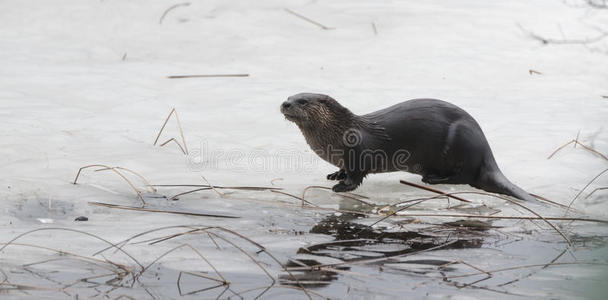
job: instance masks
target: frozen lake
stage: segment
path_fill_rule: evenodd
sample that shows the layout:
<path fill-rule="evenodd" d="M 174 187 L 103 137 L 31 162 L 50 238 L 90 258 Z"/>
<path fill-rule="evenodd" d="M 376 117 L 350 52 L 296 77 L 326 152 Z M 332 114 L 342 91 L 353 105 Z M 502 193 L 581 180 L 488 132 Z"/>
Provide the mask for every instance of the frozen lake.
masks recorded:
<path fill-rule="evenodd" d="M 570 212 L 557 205 L 522 204 L 543 216 L 608 220 L 608 172 L 586 185 L 608 167 L 608 122 L 608 38 L 593 40 L 608 23 L 608 10 L 593 9 L 583 3 L 544 0 L 512 1 L 204 1 L 176 2 L 164 1 L 22 0 L 0 2 L 0 244 L 0 294 L 2 299 L 73 299 L 330 298 L 367 299 L 438 298 L 465 299 L 502 298 L 601 299 L 608 291 L 607 225 L 601 222 L 525 219 L 536 215 L 511 202 L 491 196 L 461 194 L 472 204 L 438 198 L 407 207 L 398 203 L 437 195 L 398 182 L 402 180 L 423 185 L 419 176 L 402 172 L 369 176 L 353 195 L 339 195 L 313 186 L 332 187 L 324 177 L 336 169 L 313 154 L 296 126 L 283 118 L 278 107 L 288 96 L 302 92 L 327 93 L 358 115 L 413 98 L 438 98 L 454 103 L 469 112 L 481 125 L 502 171 L 511 180 L 529 192 L 567 206 L 575 199 Z M 153 143 L 166 117 L 174 107 L 179 116 L 184 139 L 172 114 L 155 147 Z M 241 76 L 168 79 L 170 75 L 248 74 Z M 476 191 L 470 187 L 441 185 L 432 187 L 448 193 Z M 80 167 L 97 164 L 116 168 L 134 187 L 113 171 L 98 166 L 82 170 L 76 185 L 72 184 Z M 588 41 L 583 43 L 542 44 L 532 34 L 559 41 Z M 571 144 L 547 159 L 555 149 L 574 139 L 599 153 Z M 173 198 L 178 194 L 209 184 L 215 187 Z M 234 189 L 220 187 L 266 187 L 271 189 Z M 309 204 L 303 208 L 299 199 L 304 193 Z M 140 208 L 144 199 L 147 211 L 123 209 Z M 399 209 L 405 215 L 385 217 Z M 192 215 L 209 214 L 235 218 Z"/>

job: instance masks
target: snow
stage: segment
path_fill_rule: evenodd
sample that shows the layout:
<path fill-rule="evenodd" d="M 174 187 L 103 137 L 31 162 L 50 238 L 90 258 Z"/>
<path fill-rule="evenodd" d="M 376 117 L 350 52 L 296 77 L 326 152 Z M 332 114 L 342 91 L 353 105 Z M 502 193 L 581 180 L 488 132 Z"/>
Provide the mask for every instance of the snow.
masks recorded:
<path fill-rule="evenodd" d="M 178 202 L 144 196 L 151 207 L 235 215 L 241 219 L 216 219 L 118 210 L 88 205 L 94 201 L 133 206 L 140 204 L 131 188 L 114 173 L 85 170 L 77 186 L 71 183 L 80 167 L 94 163 L 133 169 L 155 184 L 204 184 L 201 175 L 217 186 L 270 186 L 272 182 L 297 196 L 308 185 L 332 186 L 323 178 L 335 169 L 312 154 L 296 126 L 283 118 L 277 107 L 290 95 L 305 91 L 329 94 L 356 113 L 367 113 L 407 99 L 426 97 L 447 100 L 467 110 L 481 124 L 501 169 L 510 180 L 532 193 L 566 204 L 597 174 L 608 167 L 608 162 L 580 148 L 567 147 L 548 160 L 548 156 L 559 146 L 575 138 L 604 154 L 608 151 L 607 114 L 608 61 L 606 41 L 587 45 L 543 45 L 529 37 L 525 31 L 555 38 L 578 38 L 598 35 L 593 26 L 606 24 L 608 13 L 548 0 L 508 1 L 254 1 L 196 1 L 168 12 L 161 25 L 158 18 L 175 2 L 165 1 L 24 0 L 0 3 L 0 171 L 0 242 L 5 242 L 28 230 L 51 227 L 76 228 L 116 242 L 143 231 L 165 226 L 203 224 L 231 228 L 261 244 L 284 261 L 294 256 L 300 246 L 333 240 L 329 236 L 307 233 L 326 213 L 282 205 L 292 198 L 269 192 L 229 191 L 225 198 L 209 190 L 181 197 Z M 369 176 L 356 192 L 369 196 L 375 203 L 391 203 L 427 194 L 399 184 L 399 178 L 419 183 L 419 177 L 404 172 Z M 174 143 L 161 147 L 151 145 L 165 117 L 174 106 L 179 114 L 190 154 L 185 157 Z M 97 251 L 100 247 L 81 235 L 49 231 L 28 239 L 30 243 L 71 247 L 79 251 Z M 593 197 L 577 199 L 573 207 L 596 218 L 608 218 L 607 194 L 599 190 Z M 256 266 L 227 261 L 207 242 L 194 242 L 227 271 L 250 278 Z M 513 232 L 536 231 L 527 238 L 561 243 L 559 235 L 530 223 L 518 223 Z M 30 262 L 42 256 L 14 256 L 21 248 L 0 253 L 1 268 Z M 441 293 L 458 297 L 492 297 L 492 292 L 442 287 Z M 335 206 L 340 198 L 325 191 L 308 191 L 308 198 L 320 205 Z M 169 79 L 168 75 L 248 73 L 250 77 Z M 492 207 L 516 214 L 510 204 L 473 196 L 469 197 Z M 133 248 L 140 260 L 150 263 L 161 253 L 142 247 Z M 285 7 L 334 29 L 323 30 L 284 11 Z M 170 120 L 160 141 L 180 136 L 174 119 Z M 356 287 L 360 290 L 383 286 L 402 277 L 394 276 Z M 602 233 L 602 228 L 578 226 L 570 234 Z M 159 295 L 172 294 L 174 282 L 168 279 L 158 289 Z M 169 197 L 185 190 L 178 188 L 162 188 L 158 192 Z M 548 216 L 563 213 L 558 208 L 535 207 Z M 607 174 L 585 190 L 608 186 Z M 552 257 L 548 249 L 534 258 L 545 263 Z M 472 190 L 462 186 L 438 186 L 445 191 Z M 73 222 L 77 216 L 88 216 L 89 222 Z M 25 294 L 11 292 L 2 296 L 20 298 Z M 431 209 L 441 206 L 430 202 L 421 206 Z M 319 289 L 336 297 L 334 288 Z M 218 154 L 210 162 L 204 153 Z M 64 293 L 45 295 L 62 299 Z M 136 177 L 133 183 L 145 190 Z M 416 286 L 418 280 L 400 288 Z M 350 283 L 338 280 L 337 287 Z M 584 268 L 568 267 L 583 273 Z"/>

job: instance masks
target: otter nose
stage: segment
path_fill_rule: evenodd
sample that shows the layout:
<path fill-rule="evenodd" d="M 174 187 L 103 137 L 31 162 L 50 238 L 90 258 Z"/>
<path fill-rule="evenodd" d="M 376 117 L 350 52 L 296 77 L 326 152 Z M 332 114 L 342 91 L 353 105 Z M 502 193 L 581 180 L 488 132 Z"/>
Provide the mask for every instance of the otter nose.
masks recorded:
<path fill-rule="evenodd" d="M 287 109 L 292 105 L 290 102 L 286 101 L 282 103 L 282 108 Z"/>

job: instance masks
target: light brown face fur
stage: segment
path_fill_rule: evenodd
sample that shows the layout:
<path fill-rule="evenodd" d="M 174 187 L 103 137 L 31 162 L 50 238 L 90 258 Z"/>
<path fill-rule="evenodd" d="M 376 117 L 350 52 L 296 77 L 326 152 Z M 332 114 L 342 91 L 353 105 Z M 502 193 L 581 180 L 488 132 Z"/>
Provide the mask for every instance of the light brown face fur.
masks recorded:
<path fill-rule="evenodd" d="M 286 109 L 282 106 L 281 110 L 287 120 L 292 121 L 302 128 L 302 126 L 307 127 L 316 123 L 326 123 L 332 118 L 332 114 L 325 104 L 321 102 L 316 101 L 314 102 L 298 103 L 296 102 L 293 106 Z"/>
<path fill-rule="evenodd" d="M 317 153 L 323 159 L 339 167 L 342 167 L 343 159 L 331 154 L 337 151 L 344 151 L 343 136 L 346 131 L 353 128 L 355 121 L 357 117 L 331 97 L 320 94 L 301 93 L 290 97 L 281 106 L 281 111 L 287 120 L 294 122 L 298 126 L 311 149 Z"/>
<path fill-rule="evenodd" d="M 346 117 L 350 116 L 350 111 L 342 106 L 335 100 L 327 95 L 307 93 L 302 93 L 289 97 L 281 106 L 281 111 L 284 115 L 286 119 L 295 123 L 301 128 L 308 128 L 312 127 L 319 128 L 335 126 L 344 121 Z"/>

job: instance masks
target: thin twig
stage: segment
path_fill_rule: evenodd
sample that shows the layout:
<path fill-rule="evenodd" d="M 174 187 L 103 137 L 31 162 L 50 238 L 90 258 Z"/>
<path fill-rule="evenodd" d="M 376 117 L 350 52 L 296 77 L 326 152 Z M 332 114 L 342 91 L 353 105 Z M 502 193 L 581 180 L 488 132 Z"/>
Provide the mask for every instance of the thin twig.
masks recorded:
<path fill-rule="evenodd" d="M 214 187 L 217 189 L 223 189 L 246 190 L 259 191 L 272 190 L 281 190 L 284 188 L 276 187 L 253 186 L 221 186 L 215 185 Z M 149 186 L 160 187 L 203 187 L 210 188 L 210 186 L 208 185 L 196 184 L 157 184 L 155 185 L 151 185 Z"/>
<path fill-rule="evenodd" d="M 336 194 L 349 199 L 354 200 L 361 203 L 371 207 L 374 207 L 375 205 L 365 201 L 348 195 L 349 193 L 334 193 Z M 328 190 L 333 192 L 331 188 L 326 187 L 322 186 L 308 186 L 303 190 L 301 199 L 305 199 L 305 195 L 308 190 L 311 189 L 319 189 Z"/>
<path fill-rule="evenodd" d="M 89 262 L 106 269 L 113 272 L 115 274 L 119 273 L 116 268 L 110 268 L 109 266 L 115 267 L 117 264 L 110 263 L 106 260 L 81 255 L 63 250 L 56 249 L 48 247 L 38 245 L 19 243 L 12 243 L 12 246 L 30 247 L 54 252 L 62 256 L 72 256 L 71 259 L 75 259 Z M 68 259 L 71 257 L 63 257 L 59 258 L 51 259 L 41 262 L 32 263 L 23 265 L 24 266 L 28 266 L 54 260 Z M 0 244 L 4 245 L 4 243 L 0 243 Z M 125 268 L 119 268 L 123 270 Z"/>
<path fill-rule="evenodd" d="M 214 271 L 220 278 L 216 278 L 205 276 L 205 278 L 217 281 L 225 284 L 229 283 L 227 281 L 219 272 L 202 254 L 189 244 L 182 244 L 175 247 L 165 252 L 159 256 L 142 269 L 139 274 L 138 277 L 140 276 L 154 264 L 167 255 L 184 247 L 190 248 L 194 252 L 211 267 Z M 204 277 L 201 274 L 200 277 Z"/>
<path fill-rule="evenodd" d="M 604 190 L 608 190 L 608 187 L 599 187 L 601 188 L 597 188 L 595 189 L 586 196 L 585 199 L 587 199 L 591 196 L 597 191 Z"/>
<path fill-rule="evenodd" d="M 179 193 L 168 198 L 172 200 L 177 200 L 177 197 L 188 194 L 200 191 L 208 190 L 213 189 L 208 185 L 153 185 L 159 187 L 201 187 L 199 188 Z M 248 186 L 214 186 L 215 189 L 225 189 L 253 191 L 281 190 L 283 188 L 268 187 Z"/>
<path fill-rule="evenodd" d="M 256 258 L 253 257 L 243 249 L 228 239 L 218 234 L 211 232 L 210 233 L 210 234 L 230 244 L 235 248 L 245 255 L 253 262 L 266 274 L 273 284 L 276 282 L 276 281 L 273 276 L 269 273 L 267 269 L 262 266 L 263 265 L 254 259 Z M 263 248 L 262 246 L 262 250 L 266 250 Z"/>
<path fill-rule="evenodd" d="M 167 144 L 172 141 L 179 147 L 183 154 L 187 154 L 186 152 L 179 142 L 176 141 L 175 138 L 170 138 L 170 139 L 164 142 L 159 145 L 161 147 L 165 146 Z"/>
<path fill-rule="evenodd" d="M 512 200 L 506 197 L 498 195 L 490 194 L 491 193 L 473 192 L 463 192 L 461 193 L 466 193 L 484 195 L 495 197 L 507 201 L 524 209 L 530 212 L 540 218 L 548 225 L 552 228 L 559 234 L 560 234 L 565 241 L 566 241 L 569 246 L 573 246 L 571 242 L 564 233 L 555 226 L 545 218 L 539 214 L 535 211 L 520 203 L 518 201 Z"/>
<path fill-rule="evenodd" d="M 123 174 L 114 167 L 110 167 L 106 165 L 98 164 L 91 164 L 93 165 L 88 165 L 80 168 L 77 173 L 75 178 L 73 182 L 73 184 L 77 184 L 77 181 L 82 171 L 82 170 L 93 167 L 101 167 L 106 169 L 111 170 L 125 180 L 128 184 L 136 193 L 138 197 L 142 203 L 142 207 L 143 207 L 147 204 L 146 203 L 141 194 L 141 191 L 135 187 L 133 183 Z"/>
<path fill-rule="evenodd" d="M 184 228 L 200 230 L 203 228 L 213 228 L 211 227 L 204 227 L 193 225 L 174 225 L 170 226 L 167 226 L 156 228 L 142 232 L 136 234 L 130 237 L 115 244 L 117 249 L 119 249 L 126 245 L 127 243 L 136 238 L 147 234 L 164 230 L 179 228 Z M 100 254 L 112 248 L 113 247 L 107 247 L 105 248 L 100 250 L 93 254 L 93 256 L 99 255 Z"/>
<path fill-rule="evenodd" d="M 120 166 L 116 166 L 115 169 L 126 171 L 138 177 L 143 182 L 145 186 L 149 187 L 153 192 L 157 192 L 156 188 L 148 182 L 148 181 L 145 177 L 138 173 L 130 169 L 121 167 Z M 101 169 L 95 170 L 96 172 L 99 171 L 103 171 L 111 169 L 109 168 L 103 168 Z"/>
<path fill-rule="evenodd" d="M 444 268 L 452 264 L 460 263 L 485 274 L 486 274 L 486 277 L 470 283 L 464 284 L 463 287 L 473 286 L 474 285 L 482 281 L 492 278 L 493 275 L 489 272 L 482 269 L 459 259 L 458 260 L 442 265 L 437 268 L 441 269 Z M 444 281 L 448 281 L 448 278 L 441 271 L 441 273 L 444 277 Z"/>
<path fill-rule="evenodd" d="M 168 226 L 154 229 L 141 233 L 139 233 L 120 242 L 111 246 L 120 249 L 130 241 L 138 237 L 154 232 L 175 228 L 179 228 L 196 229 L 197 231 L 204 232 L 209 235 L 211 234 L 229 243 L 249 257 L 252 258 L 248 253 L 229 240 L 215 233 L 209 231 L 213 229 L 223 231 L 246 241 L 260 250 L 259 252 L 263 252 L 279 265 L 297 282 L 298 280 L 283 264 L 260 244 L 241 234 L 232 230 L 222 227 L 199 227 L 188 225 L 175 225 L 173 226 Z M 194 230 L 190 230 L 179 234 L 172 235 L 168 238 L 164 237 L 159 238 L 163 241 L 186 234 L 193 234 Z M 311 299 L 309 292 L 299 283 L 299 290 L 303 291 Z M 95 255 L 99 254 L 111 248 L 112 247 L 107 247 L 94 254 Z M 272 278 L 272 283 L 271 288 L 277 282 Z M 260 266 L 258 262 L 253 259 L 252 261 Z M 216 244 L 217 246 L 217 242 L 213 241 Z M 116 246 L 121 245 L 123 246 Z"/>
<path fill-rule="evenodd" d="M 216 189 L 203 175 L 201 175 L 202 179 L 208 184 L 211 189 L 215 192 L 222 198 L 226 197 L 225 196 L 225 194 Z"/>
<path fill-rule="evenodd" d="M 0 283 L 0 285 L 6 282 L 8 282 L 8 276 L 4 270 L 0 269 L 0 274 L 2 274 L 4 278 L 3 279 Z"/>
<path fill-rule="evenodd" d="M 188 2 L 184 2 L 186 3 L 180 3 L 173 5 L 166 9 L 162 15 L 159 20 L 159 24 L 163 24 L 162 23 L 165 17 L 168 13 L 169 12 L 174 9 L 181 6 L 188 6 L 191 4 Z"/>
<path fill-rule="evenodd" d="M 176 211 L 162 210 L 145 208 L 128 206 L 119 205 L 107 203 L 97 202 L 88 202 L 89 204 L 97 206 L 127 210 L 141 211 L 146 212 L 161 213 L 174 214 L 194 216 L 210 217 L 225 218 L 241 218 L 238 216 L 222 215 L 216 214 L 204 213 L 200 213 L 186 212 Z"/>
<path fill-rule="evenodd" d="M 453 195 L 456 194 L 461 194 L 461 192 L 458 192 L 447 194 L 439 190 L 434 189 L 420 185 L 419 185 L 402 180 L 399 181 L 403 184 L 404 184 L 416 187 L 422 189 L 434 192 L 435 193 L 443 195 L 448 196 L 455 199 L 466 202 L 470 202 L 469 200 L 463 199 Z M 568 206 L 558 203 L 537 195 L 533 194 L 531 194 L 531 195 L 539 200 L 559 206 L 563 208 L 567 208 Z"/>
<path fill-rule="evenodd" d="M 213 243 L 216 246 L 217 250 L 221 251 L 222 249 L 219 245 L 211 235 L 211 233 L 210 235 L 208 231 L 207 234 L 209 238 Z"/>
<path fill-rule="evenodd" d="M 548 265 L 550 266 L 571 265 L 595 265 L 608 266 L 608 264 L 604 263 L 592 262 L 563 262 L 565 263 L 535 264 L 516 266 L 487 271 L 490 273 L 494 273 L 507 271 L 525 268 L 540 267 L 544 267 Z M 478 273 L 473 273 L 458 275 L 448 276 L 448 279 L 474 276 L 484 274 L 487 272 L 477 272 Z"/>
<path fill-rule="evenodd" d="M 141 244 L 148 243 L 148 245 L 153 245 L 173 238 L 191 233 L 198 233 L 200 230 L 200 228 L 196 228 L 186 232 L 182 232 L 174 234 L 169 235 L 164 237 L 156 237 L 149 239 L 131 243 L 134 244 Z"/>
<path fill-rule="evenodd" d="M 184 149 L 186 155 L 189 153 L 183 131 L 179 117 L 178 113 L 177 112 L 174 107 L 174 113 L 177 123 L 179 131 L 181 136 Z"/>
<path fill-rule="evenodd" d="M 443 197 L 443 195 L 437 195 L 439 196 L 434 196 L 432 197 L 410 200 L 407 202 L 412 202 L 416 201 L 415 203 L 408 205 L 386 215 L 375 222 L 369 225 L 369 227 L 373 227 L 375 225 L 396 214 L 401 211 L 405 210 L 409 208 L 425 201 L 435 199 L 441 197 Z M 363 229 L 359 231 L 359 233 L 363 231 L 365 229 Z"/>
<path fill-rule="evenodd" d="M 303 208 L 305 203 L 317 208 L 321 208 L 321 207 L 301 197 L 294 195 L 290 194 L 286 192 L 275 190 L 271 190 L 271 192 L 277 193 L 289 196 L 300 200 L 302 204 L 302 206 Z"/>
<path fill-rule="evenodd" d="M 170 197 L 169 198 L 169 199 L 174 200 L 178 200 L 178 197 L 184 195 L 200 191 L 206 190 L 210 190 L 212 188 L 208 187 L 204 187 L 206 188 L 200 188 L 184 192 L 180 193 L 177 194 Z"/>
<path fill-rule="evenodd" d="M 163 124 L 160 129 L 154 142 L 153 145 L 156 145 L 169 119 L 175 110 L 175 108 L 173 108 L 168 115 L 163 123 Z"/>
<path fill-rule="evenodd" d="M 313 20 L 308 18 L 289 9 L 285 8 L 284 10 L 289 13 L 299 18 L 317 26 L 324 30 L 328 30 L 333 29 Z"/>
<path fill-rule="evenodd" d="M 13 287 L 18 290 L 33 290 L 50 291 L 61 292 L 65 293 L 67 289 L 61 288 L 57 288 L 47 287 L 28 285 L 20 284 L 5 282 L 1 283 L 0 284 L 0 285 L 9 286 Z"/>
<path fill-rule="evenodd" d="M 310 205 L 311 206 L 304 206 L 304 208 L 312 209 L 316 209 L 320 210 L 333 212 L 338 213 L 344 213 L 364 215 L 368 216 L 377 215 L 366 212 L 361 211 L 345 210 L 330 208 L 322 207 L 315 204 L 298 196 L 281 191 L 277 190 L 269 190 L 272 192 L 282 194 L 300 200 L 300 201 Z M 288 205 L 291 207 L 296 207 L 300 208 L 303 206 L 299 205 Z M 251 199 L 243 199 L 241 200 L 254 201 Z"/>
<path fill-rule="evenodd" d="M 598 42 L 608 36 L 608 32 L 602 32 L 595 36 L 583 39 L 556 39 L 543 37 L 535 33 L 525 29 L 520 25 L 518 24 L 519 28 L 531 38 L 539 41 L 543 44 L 547 45 L 548 44 L 579 44 L 584 45 Z"/>
<path fill-rule="evenodd" d="M 457 200 L 464 202 L 470 203 L 471 201 L 455 196 L 454 196 L 451 194 L 446 194 L 446 193 L 439 190 L 424 186 L 412 183 L 404 180 L 400 180 L 400 183 L 414 187 L 428 191 L 439 194 L 448 196 Z"/>
<path fill-rule="evenodd" d="M 194 78 L 206 78 L 227 77 L 249 77 L 250 75 L 245 73 L 243 74 L 211 74 L 191 75 L 173 75 L 167 76 L 167 78 L 172 79 Z"/>
<path fill-rule="evenodd" d="M 188 150 L 186 142 L 180 120 L 177 112 L 175 108 L 172 108 L 172 109 L 166 118 L 161 128 L 158 133 L 153 145 L 156 145 L 164 129 L 172 114 L 176 115 L 175 116 L 178 127 L 182 140 L 183 146 L 184 146 L 182 150 L 186 155 L 188 154 Z M 162 146 L 168 143 L 171 140 L 169 140 L 160 145 Z M 181 148 L 180 144 L 175 141 L 177 145 Z"/>
<path fill-rule="evenodd" d="M 274 261 L 281 266 L 283 270 L 287 272 L 290 277 L 295 280 L 300 290 L 304 292 L 306 296 L 310 299 L 312 299 L 309 291 L 300 283 L 298 278 L 289 271 L 285 265 L 270 252 L 266 248 L 250 239 L 237 232 L 228 229 L 223 227 L 217 227 L 217 229 L 227 232 L 240 238 L 245 240 L 259 248 L 261 252 L 263 252 Z M 272 277 L 273 285 L 276 281 Z M 225 241 L 231 243 L 224 238 L 221 238 Z M 264 293 L 267 291 L 263 291 L 258 297 Z M 216 234 L 213 234 L 217 237 L 221 237 Z"/>
<path fill-rule="evenodd" d="M 572 199 L 568 206 L 568 208 L 565 213 L 564 216 L 568 214 L 570 208 L 575 201 L 583 192 L 586 188 L 598 178 L 602 175 L 608 171 L 608 169 L 605 169 L 597 175 L 590 181 L 586 184 L 584 188 L 580 190 L 578 194 Z"/>
<path fill-rule="evenodd" d="M 277 289 L 294 289 L 299 291 L 303 291 L 302 287 L 297 286 L 283 285 L 277 285 L 273 286 L 270 286 Z M 305 290 L 309 293 L 318 297 L 322 299 L 330 300 L 331 298 L 325 296 L 317 292 L 310 290 Z M 262 287 L 251 288 L 243 291 L 238 292 L 241 294 L 243 294 L 257 290 L 264 289 L 268 289 L 267 285 Z M 245 298 L 241 296 L 241 299 L 245 299 Z"/>
<path fill-rule="evenodd" d="M 265 205 L 271 205 L 284 207 L 295 208 L 301 208 L 301 205 L 289 203 L 285 201 L 276 202 L 274 201 L 267 201 L 251 198 L 241 198 L 236 201 L 244 201 L 262 204 Z M 312 206 L 305 207 L 308 209 L 313 209 L 325 211 L 329 212 L 344 213 L 359 214 L 368 216 L 375 215 L 377 214 L 373 214 L 360 211 L 344 210 L 331 208 L 327 208 L 318 206 L 313 203 L 308 203 Z M 300 197 L 288 193 L 282 192 L 278 189 L 269 189 L 269 191 L 286 195 L 299 200 L 302 201 Z M 229 198 L 225 199 L 233 200 Z"/>
<path fill-rule="evenodd" d="M 67 228 L 47 227 L 49 228 L 40 228 L 31 230 L 24 233 L 20 234 L 4 244 L 0 249 L 0 252 L 10 245 L 12 245 L 14 242 L 22 237 L 38 231 L 64 231 L 73 232 L 89 236 L 106 243 L 110 246 L 107 248 L 115 248 L 124 254 L 132 260 L 143 269 L 143 265 L 140 262 L 127 252 L 120 248 L 119 248 L 114 244 L 94 234 L 79 230 Z"/>
<path fill-rule="evenodd" d="M 608 157 L 607 157 L 601 153 L 592 148 L 581 143 L 574 139 L 559 147 L 552 153 L 547 158 L 547 159 L 551 159 L 555 154 L 567 146 L 573 143 L 580 145 L 580 146 L 589 151 L 598 155 L 605 160 L 607 160 L 608 162 Z"/>
<path fill-rule="evenodd" d="M 445 195 L 462 194 L 476 194 L 489 196 L 501 199 L 509 202 L 525 209 L 538 217 L 551 227 L 554 230 L 559 234 L 561 235 L 563 239 L 567 242 L 569 246 L 572 246 L 572 244 L 565 234 L 551 223 L 547 219 L 526 206 L 515 201 L 502 196 L 488 193 L 478 192 L 457 192 L 455 193 L 447 194 Z M 395 213 L 395 212 L 391 214 L 392 215 L 396 214 Z"/>
<path fill-rule="evenodd" d="M 566 247 L 562 252 L 555 257 L 549 262 L 542 267 L 541 270 L 546 268 L 553 264 L 567 252 L 570 248 L 571 247 Z M 522 277 L 512 280 L 511 280 L 508 282 L 500 284 L 497 286 L 503 287 L 505 286 L 521 280 L 525 278 L 528 278 L 532 276 L 536 271 L 534 271 Z"/>
<path fill-rule="evenodd" d="M 464 214 L 441 214 L 419 213 L 408 213 L 406 214 L 396 214 L 397 216 L 402 217 L 431 217 L 464 218 L 494 219 L 499 219 L 526 220 L 542 220 L 543 218 L 547 220 L 558 221 L 569 221 L 592 222 L 597 223 L 608 224 L 608 220 L 585 218 L 554 217 L 547 217 L 525 216 L 506 216 L 486 215 Z"/>
<path fill-rule="evenodd" d="M 562 208 L 568 208 L 568 206 L 554 201 L 548 199 L 539 195 L 534 194 L 530 193 L 530 195 L 538 199 L 539 200 L 544 201 L 551 204 L 558 206 Z"/>

